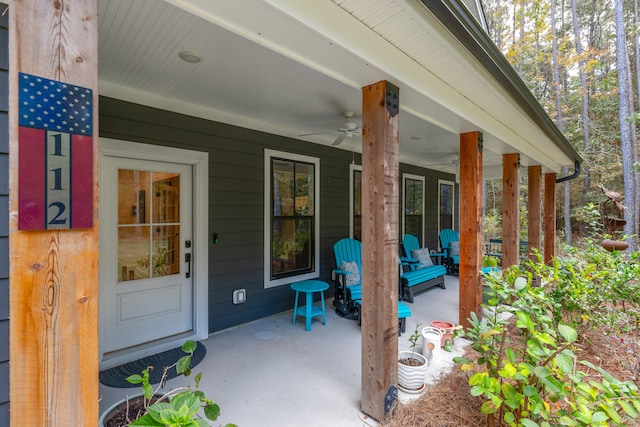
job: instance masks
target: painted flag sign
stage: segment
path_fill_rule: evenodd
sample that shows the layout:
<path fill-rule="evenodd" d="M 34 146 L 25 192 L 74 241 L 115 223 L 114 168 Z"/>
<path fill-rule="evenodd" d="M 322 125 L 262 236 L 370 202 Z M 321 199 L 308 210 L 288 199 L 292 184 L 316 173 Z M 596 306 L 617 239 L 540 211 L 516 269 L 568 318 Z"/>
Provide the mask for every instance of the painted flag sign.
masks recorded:
<path fill-rule="evenodd" d="M 93 206 L 93 96 L 92 89 L 19 72 L 19 165 L 18 192 L 19 214 L 18 227 L 22 230 L 92 228 Z"/>

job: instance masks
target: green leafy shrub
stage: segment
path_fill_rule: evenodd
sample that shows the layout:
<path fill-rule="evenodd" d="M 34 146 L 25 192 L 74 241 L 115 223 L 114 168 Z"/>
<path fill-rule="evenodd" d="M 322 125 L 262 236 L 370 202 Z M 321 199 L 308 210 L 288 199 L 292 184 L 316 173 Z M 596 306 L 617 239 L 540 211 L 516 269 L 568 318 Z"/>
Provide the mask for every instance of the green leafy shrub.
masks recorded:
<path fill-rule="evenodd" d="M 156 401 L 155 396 L 160 397 L 158 393 L 163 385 L 168 370 L 175 367 L 178 373 L 187 376 L 191 373 L 190 366 L 192 357 L 197 345 L 195 341 L 185 341 L 181 350 L 187 354 L 182 357 L 173 365 L 164 368 L 162 379 L 156 390 L 149 382 L 149 369 L 142 370 L 142 375 L 135 374 L 128 377 L 127 381 L 133 384 L 141 384 L 145 400 L 145 414 L 128 425 L 152 427 L 160 426 L 191 427 L 206 427 L 210 425 L 199 413 L 201 409 L 206 418 L 213 421 L 217 420 L 220 414 L 220 407 L 205 395 L 202 391 L 198 390 L 201 374 L 197 374 L 194 378 L 194 388 L 182 387 L 162 395 L 160 400 Z M 237 427 L 233 424 L 228 424 L 224 427 Z"/>
<path fill-rule="evenodd" d="M 487 415 L 487 425 L 495 425 L 499 421 L 509 426 L 546 427 L 561 425 L 578 426 L 598 426 L 623 425 L 629 420 L 637 418 L 640 411 L 640 397 L 637 385 L 630 381 L 620 381 L 599 367 L 578 358 L 578 331 L 564 320 L 565 301 L 555 287 L 567 277 L 574 278 L 568 283 L 563 283 L 565 298 L 570 298 L 573 287 L 584 288 L 581 295 L 569 303 L 568 310 L 581 319 L 584 313 L 579 308 L 580 301 L 594 299 L 587 279 L 598 272 L 588 262 L 579 268 L 567 262 L 557 260 L 549 270 L 541 263 L 529 263 L 526 270 L 516 267 L 508 268 L 502 276 L 490 275 L 485 277 L 489 287 L 487 303 L 482 305 L 493 313 L 480 320 L 476 313 L 471 313 L 470 326 L 465 332 L 465 337 L 472 340 L 472 347 L 481 355 L 476 362 L 460 357 L 454 359 L 469 375 L 470 394 L 483 400 L 481 411 Z M 551 274 L 552 286 L 534 286 L 534 277 L 547 278 L 542 273 Z"/>

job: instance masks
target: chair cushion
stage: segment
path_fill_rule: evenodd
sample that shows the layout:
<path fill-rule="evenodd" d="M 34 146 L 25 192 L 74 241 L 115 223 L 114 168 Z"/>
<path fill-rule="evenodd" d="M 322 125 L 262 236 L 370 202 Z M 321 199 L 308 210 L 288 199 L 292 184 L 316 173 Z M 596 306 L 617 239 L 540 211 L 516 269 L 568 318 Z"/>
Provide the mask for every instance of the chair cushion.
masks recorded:
<path fill-rule="evenodd" d="M 351 286 L 360 284 L 361 280 L 358 266 L 356 262 L 352 262 L 342 261 L 340 268 L 340 270 L 346 271 L 351 273 L 346 276 L 346 281 L 345 286 Z"/>
<path fill-rule="evenodd" d="M 413 258 L 419 259 L 420 264 L 416 266 L 416 269 L 421 269 L 433 265 L 433 264 L 428 247 L 421 249 L 413 250 L 412 253 Z"/>
<path fill-rule="evenodd" d="M 460 254 L 460 245 L 459 241 L 453 241 L 451 242 L 450 243 L 450 256 L 459 256 Z"/>

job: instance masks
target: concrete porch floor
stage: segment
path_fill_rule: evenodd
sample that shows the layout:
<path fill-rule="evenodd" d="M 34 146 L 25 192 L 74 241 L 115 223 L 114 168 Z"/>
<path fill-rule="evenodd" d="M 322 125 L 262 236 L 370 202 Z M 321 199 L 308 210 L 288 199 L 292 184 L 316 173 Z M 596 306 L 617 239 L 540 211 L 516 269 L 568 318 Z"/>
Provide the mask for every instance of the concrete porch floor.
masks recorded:
<path fill-rule="evenodd" d="M 296 324 L 292 325 L 292 310 L 213 334 L 203 342 L 207 349 L 206 358 L 193 369 L 193 374 L 202 373 L 201 389 L 221 407 L 222 415 L 213 425 L 236 424 L 241 427 L 325 426 L 340 427 L 376 426 L 376 422 L 360 412 L 361 390 L 361 343 L 360 328 L 356 321 L 340 318 L 332 309 L 331 300 L 327 300 L 327 326 L 322 325 L 321 317 L 314 317 L 311 331 L 305 332 L 304 319 L 299 316 Z M 431 320 L 439 319 L 458 324 L 458 305 L 459 287 L 458 276 L 445 276 L 446 290 L 436 287 L 416 295 L 414 303 L 410 304 L 412 315 L 407 321 L 407 330 L 399 339 L 399 350 L 409 349 L 407 340 L 418 322 L 427 327 Z M 453 365 L 451 359 L 464 351 L 465 340 L 458 339 L 451 353 L 442 351 L 429 367 L 428 383 L 436 381 L 440 374 L 451 369 Z M 100 386 L 101 412 L 126 395 L 138 392 L 138 388 L 122 389 Z M 191 378 L 178 377 L 168 383 L 168 389 L 192 383 Z M 400 400 L 405 401 L 416 397 L 400 392 Z"/>

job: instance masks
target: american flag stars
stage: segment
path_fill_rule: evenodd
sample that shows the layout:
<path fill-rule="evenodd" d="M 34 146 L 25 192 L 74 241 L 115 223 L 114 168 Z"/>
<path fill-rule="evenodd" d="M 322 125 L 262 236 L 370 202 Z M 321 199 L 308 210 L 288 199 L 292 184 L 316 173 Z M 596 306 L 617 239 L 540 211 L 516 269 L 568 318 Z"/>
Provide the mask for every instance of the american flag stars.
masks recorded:
<path fill-rule="evenodd" d="M 85 88 L 35 76 L 24 73 L 19 73 L 19 126 L 36 128 L 90 136 L 92 135 L 92 102 L 93 98 L 92 89 Z"/>

